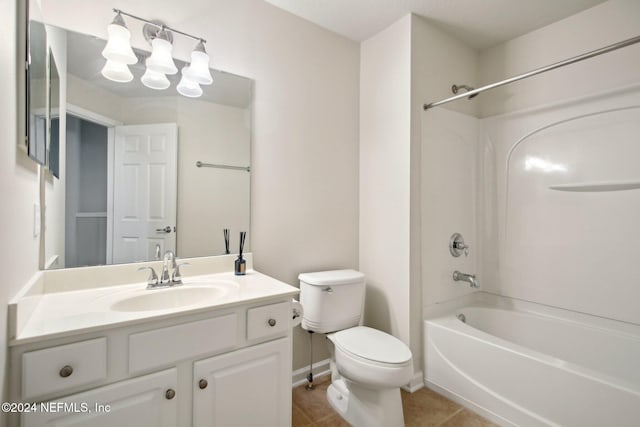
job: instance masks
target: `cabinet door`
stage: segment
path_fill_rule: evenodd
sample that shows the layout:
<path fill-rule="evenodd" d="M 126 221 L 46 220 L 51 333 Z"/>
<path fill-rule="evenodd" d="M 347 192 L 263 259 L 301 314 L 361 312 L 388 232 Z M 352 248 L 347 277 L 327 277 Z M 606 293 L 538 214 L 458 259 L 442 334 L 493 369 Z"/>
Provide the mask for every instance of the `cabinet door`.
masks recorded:
<path fill-rule="evenodd" d="M 38 404 L 38 411 L 22 414 L 22 427 L 28 427 L 151 427 L 177 427 L 177 396 L 172 396 L 168 390 L 176 391 L 177 381 L 177 370 L 173 368 L 164 371 L 94 389 L 89 391 L 68 396 L 64 398 Z"/>
<path fill-rule="evenodd" d="M 196 362 L 194 366 L 194 390 L 193 395 L 194 427 L 279 427 L 291 425 L 291 376 L 290 337 L 277 340 Z"/>

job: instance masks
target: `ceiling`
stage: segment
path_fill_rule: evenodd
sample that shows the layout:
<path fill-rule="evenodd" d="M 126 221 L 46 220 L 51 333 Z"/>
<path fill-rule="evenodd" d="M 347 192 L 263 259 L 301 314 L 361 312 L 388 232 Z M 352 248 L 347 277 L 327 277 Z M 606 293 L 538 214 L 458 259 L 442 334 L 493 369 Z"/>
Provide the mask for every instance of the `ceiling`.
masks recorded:
<path fill-rule="evenodd" d="M 606 0 L 264 0 L 278 7 L 355 41 L 362 41 L 368 39 L 408 13 L 412 13 L 425 17 L 450 34 L 476 49 L 484 49 L 514 38 L 557 21 L 604 2 Z"/>

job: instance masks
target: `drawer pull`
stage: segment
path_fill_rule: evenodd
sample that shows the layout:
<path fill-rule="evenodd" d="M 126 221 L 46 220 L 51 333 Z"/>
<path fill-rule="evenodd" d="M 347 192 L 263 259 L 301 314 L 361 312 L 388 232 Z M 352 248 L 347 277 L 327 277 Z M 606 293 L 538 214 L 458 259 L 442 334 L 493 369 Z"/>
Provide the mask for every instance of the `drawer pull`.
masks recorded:
<path fill-rule="evenodd" d="M 170 400 L 174 398 L 176 393 L 175 394 L 175 390 L 171 389 L 167 389 L 165 395 L 166 399 Z"/>
<path fill-rule="evenodd" d="M 201 379 L 198 384 L 200 389 L 205 389 L 208 385 L 208 384 L 207 380 L 203 379 Z"/>
<path fill-rule="evenodd" d="M 268 321 L 269 326 L 274 327 L 276 324 L 276 320 L 272 318 L 271 317 Z"/>
<path fill-rule="evenodd" d="M 71 366 L 67 365 L 65 365 L 59 372 L 60 377 L 66 378 L 72 375 L 73 371 L 73 369 Z"/>

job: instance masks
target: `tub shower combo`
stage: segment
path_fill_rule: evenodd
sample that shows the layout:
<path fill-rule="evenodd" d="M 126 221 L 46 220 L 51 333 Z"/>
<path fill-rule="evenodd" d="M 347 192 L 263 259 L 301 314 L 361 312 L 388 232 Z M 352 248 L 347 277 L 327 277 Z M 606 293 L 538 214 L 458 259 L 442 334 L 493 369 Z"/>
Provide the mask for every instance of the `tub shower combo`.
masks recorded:
<path fill-rule="evenodd" d="M 640 311 L 637 299 L 620 297 L 640 283 L 627 273 L 637 262 L 635 251 L 620 243 L 640 240 L 640 176 L 638 164 L 640 157 L 640 84 L 531 109 L 477 120 L 478 154 L 475 159 L 480 182 L 473 191 L 478 194 L 475 236 L 466 235 L 474 246 L 478 272 L 450 269 L 447 275 L 453 290 L 468 293 L 424 304 L 424 377 L 426 385 L 504 426 L 640 426 Z M 423 120 L 433 114 L 431 126 L 447 126 L 439 119 L 458 114 L 434 107 L 539 74 L 640 42 L 637 37 L 476 89 L 462 84 L 453 85 L 454 97 L 424 105 Z M 469 256 L 469 247 L 460 233 L 454 233 L 448 243 L 451 257 Z"/>

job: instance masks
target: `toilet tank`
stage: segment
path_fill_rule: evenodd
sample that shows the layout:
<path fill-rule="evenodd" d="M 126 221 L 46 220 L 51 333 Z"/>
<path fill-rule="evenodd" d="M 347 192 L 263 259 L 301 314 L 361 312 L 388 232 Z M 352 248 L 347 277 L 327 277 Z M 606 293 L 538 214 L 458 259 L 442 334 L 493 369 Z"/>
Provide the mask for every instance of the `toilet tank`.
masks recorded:
<path fill-rule="evenodd" d="M 356 326 L 360 323 L 362 315 L 365 291 L 365 277 L 363 273 L 353 270 L 334 270 L 310 273 L 303 273 L 299 275 L 300 285 L 300 301 L 304 309 L 301 326 L 304 329 L 320 333 L 327 333 L 345 329 Z"/>

